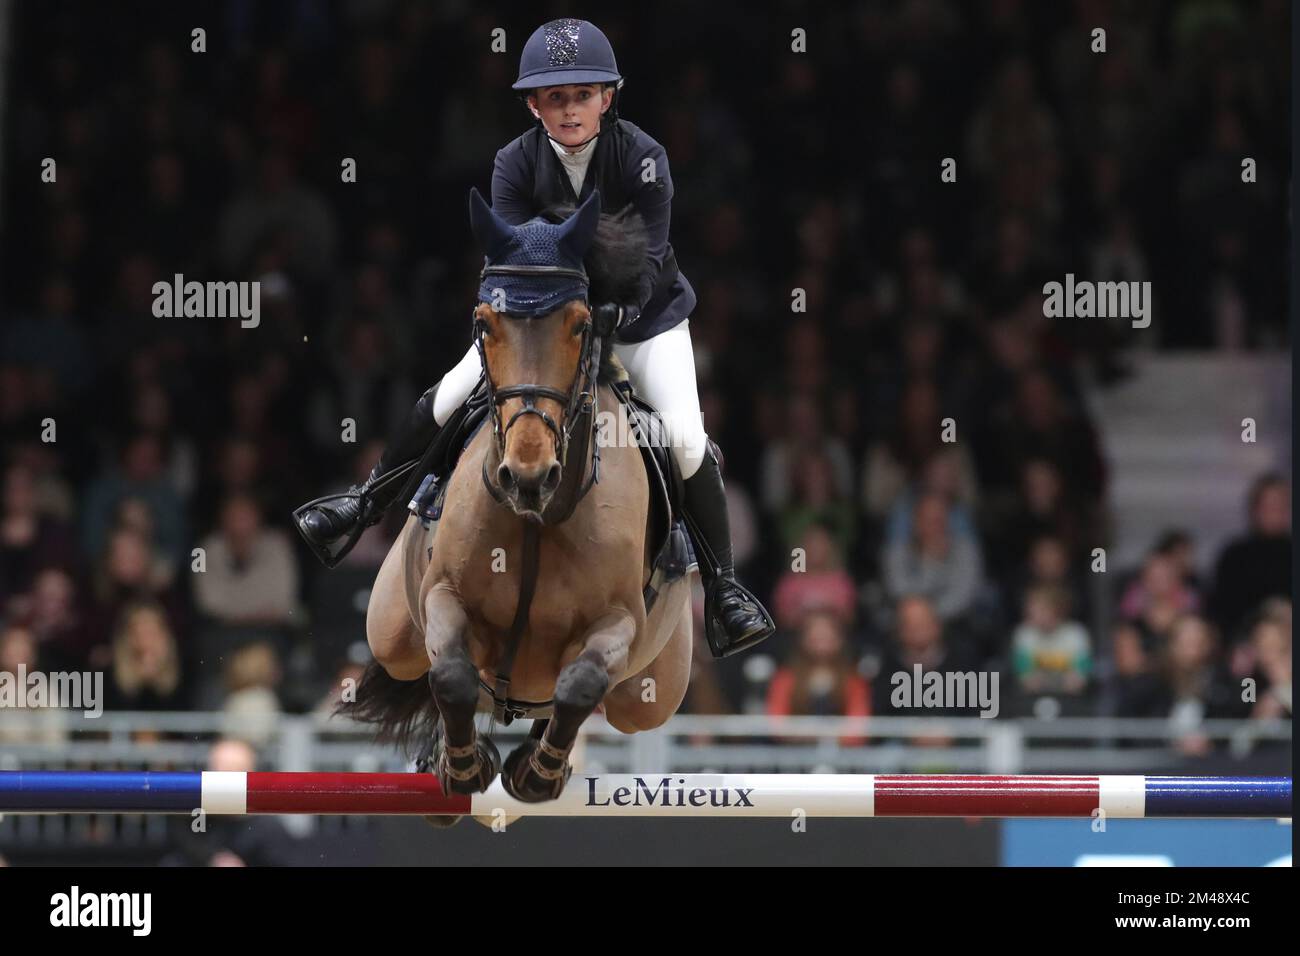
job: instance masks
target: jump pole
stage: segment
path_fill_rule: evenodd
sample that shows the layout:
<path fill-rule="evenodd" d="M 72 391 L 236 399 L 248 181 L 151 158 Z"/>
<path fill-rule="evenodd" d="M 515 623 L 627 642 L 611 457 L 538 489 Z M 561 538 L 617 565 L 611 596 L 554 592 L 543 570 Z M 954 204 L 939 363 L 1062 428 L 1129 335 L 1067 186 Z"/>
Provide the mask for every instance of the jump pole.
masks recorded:
<path fill-rule="evenodd" d="M 445 795 L 434 776 L 410 773 L 0 771 L 0 814 L 103 813 L 192 814 L 195 810 L 224 815 L 291 814 L 373 815 L 492 815 L 496 812 L 533 817 L 724 817 L 787 818 L 797 811 L 816 817 L 1090 817 L 1099 809 L 1112 818 L 1194 817 L 1278 818 L 1291 816 L 1292 780 L 1285 777 L 1238 777 L 1117 775 L 903 775 L 642 773 L 638 774 L 575 774 L 558 800 L 535 804 L 520 803 L 507 796 L 498 779 L 484 795 Z"/>

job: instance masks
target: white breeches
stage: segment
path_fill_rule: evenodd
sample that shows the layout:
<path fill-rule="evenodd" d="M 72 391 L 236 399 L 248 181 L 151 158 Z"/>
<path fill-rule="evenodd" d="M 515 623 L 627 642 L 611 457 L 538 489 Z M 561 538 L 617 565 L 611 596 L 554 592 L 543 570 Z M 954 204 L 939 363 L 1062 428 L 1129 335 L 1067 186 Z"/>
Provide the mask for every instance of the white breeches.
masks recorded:
<path fill-rule="evenodd" d="M 689 320 L 683 320 L 679 325 L 648 340 L 635 343 L 615 343 L 614 352 L 625 368 L 636 392 L 656 409 L 662 419 L 668 441 L 684 479 L 692 476 L 698 469 L 704 457 L 707 441 L 699 403 L 693 352 L 689 330 Z M 442 380 L 435 398 L 434 415 L 439 425 L 445 424 L 451 415 L 470 395 L 481 374 L 481 363 L 477 350 L 471 345 L 464 357 Z"/>

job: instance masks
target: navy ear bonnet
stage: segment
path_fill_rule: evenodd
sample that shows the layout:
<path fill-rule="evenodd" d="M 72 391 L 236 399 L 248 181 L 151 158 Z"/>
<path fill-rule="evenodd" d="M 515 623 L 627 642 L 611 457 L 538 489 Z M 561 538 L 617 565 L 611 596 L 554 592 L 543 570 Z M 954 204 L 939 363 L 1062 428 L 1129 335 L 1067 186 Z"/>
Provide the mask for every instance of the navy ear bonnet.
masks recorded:
<path fill-rule="evenodd" d="M 600 212 L 599 194 L 594 191 L 569 219 L 557 225 L 536 217 L 518 226 L 513 226 L 497 216 L 475 188 L 470 193 L 470 216 L 473 233 L 486 254 L 477 302 L 491 304 L 496 311 L 523 318 L 543 316 L 574 300 L 586 300 L 588 283 L 583 261 L 595 238 Z"/>

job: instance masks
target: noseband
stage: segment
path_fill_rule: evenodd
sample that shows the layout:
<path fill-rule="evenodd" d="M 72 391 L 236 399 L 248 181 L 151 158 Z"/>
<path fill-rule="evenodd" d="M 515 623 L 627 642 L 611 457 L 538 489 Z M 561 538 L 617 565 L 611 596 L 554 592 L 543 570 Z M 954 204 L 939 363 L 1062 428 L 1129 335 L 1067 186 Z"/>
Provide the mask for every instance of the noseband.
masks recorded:
<path fill-rule="evenodd" d="M 484 342 L 486 324 L 476 314 L 474 320 L 474 343 L 480 355 L 489 401 L 498 456 L 504 457 L 506 437 L 511 427 L 524 415 L 538 416 L 555 437 L 561 468 L 566 468 L 570 439 L 582 418 L 587 417 L 592 458 L 591 474 L 574 500 L 574 506 L 598 479 L 599 452 L 595 438 L 595 422 L 594 408 L 598 370 L 595 366 L 599 340 L 595 334 L 590 313 L 583 327 L 579 362 L 572 387 L 567 393 L 553 387 L 531 383 L 509 385 L 498 388 L 493 381 L 486 357 Z M 482 270 L 480 281 L 490 275 L 573 278 L 588 286 L 586 271 L 546 265 L 488 265 Z M 564 408 L 562 423 L 557 423 L 551 415 L 536 405 L 539 398 L 552 399 Z M 524 404 L 502 425 L 501 408 L 505 401 L 520 398 Z M 483 466 L 483 480 L 489 492 L 500 504 L 504 499 L 502 493 L 488 478 L 486 459 Z"/>

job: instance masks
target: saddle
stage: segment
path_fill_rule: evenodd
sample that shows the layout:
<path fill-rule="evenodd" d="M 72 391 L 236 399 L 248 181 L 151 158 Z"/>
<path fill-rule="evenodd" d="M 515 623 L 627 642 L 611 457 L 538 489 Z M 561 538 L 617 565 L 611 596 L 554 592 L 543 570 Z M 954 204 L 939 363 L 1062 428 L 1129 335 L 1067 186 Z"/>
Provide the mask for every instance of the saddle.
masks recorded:
<path fill-rule="evenodd" d="M 682 516 L 684 485 L 659 415 L 648 402 L 636 395 L 622 365 L 611 355 L 606 357 L 609 379 L 605 380 L 619 400 L 621 430 L 626 422 L 627 433 L 641 451 L 649 485 L 648 538 L 652 558 L 650 576 L 642 591 L 648 615 L 663 587 L 682 578 L 697 563 Z M 489 418 L 490 405 L 485 381 L 481 379 L 469 398 L 442 428 L 418 468 L 424 475 L 407 508 L 419 518 L 427 531 L 441 518 L 446 488 L 462 453 Z"/>

